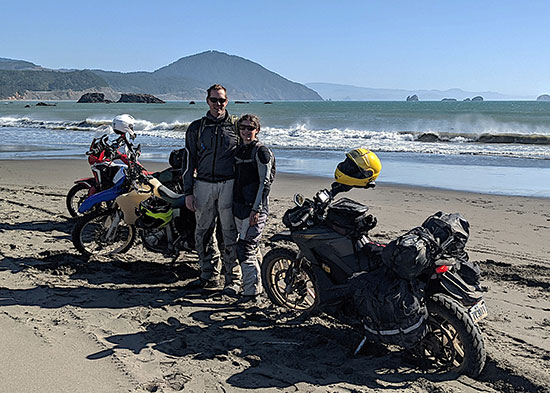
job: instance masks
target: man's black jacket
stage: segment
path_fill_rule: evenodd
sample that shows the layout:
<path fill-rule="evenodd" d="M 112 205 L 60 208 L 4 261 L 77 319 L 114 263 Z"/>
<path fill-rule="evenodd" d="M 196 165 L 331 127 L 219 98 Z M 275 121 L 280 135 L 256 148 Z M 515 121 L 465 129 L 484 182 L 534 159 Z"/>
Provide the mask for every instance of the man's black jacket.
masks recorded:
<path fill-rule="evenodd" d="M 196 179 L 213 183 L 227 180 L 234 179 L 234 154 L 239 142 L 239 138 L 236 129 L 234 120 L 227 111 L 225 117 L 219 120 L 215 119 L 209 113 L 204 117 L 191 123 L 186 132 L 186 136 L 185 147 L 187 151 L 188 163 L 186 171 L 184 173 L 184 189 L 185 195 L 193 195 L 194 175 L 196 169 Z M 200 141 L 197 139 L 200 130 Z"/>

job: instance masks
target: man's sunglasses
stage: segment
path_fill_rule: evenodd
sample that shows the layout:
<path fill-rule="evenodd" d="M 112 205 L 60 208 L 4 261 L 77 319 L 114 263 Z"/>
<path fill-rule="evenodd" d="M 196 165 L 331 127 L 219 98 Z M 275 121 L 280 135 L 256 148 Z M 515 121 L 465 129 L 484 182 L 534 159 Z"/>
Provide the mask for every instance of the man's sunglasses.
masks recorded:
<path fill-rule="evenodd" d="M 227 100 L 226 98 L 220 98 L 210 97 L 208 98 L 211 103 L 218 103 L 223 104 L 228 101 Z"/>
<path fill-rule="evenodd" d="M 253 131 L 257 129 L 257 127 L 256 126 L 240 125 L 239 126 L 239 130 L 243 131 L 245 130 L 249 131 Z"/>

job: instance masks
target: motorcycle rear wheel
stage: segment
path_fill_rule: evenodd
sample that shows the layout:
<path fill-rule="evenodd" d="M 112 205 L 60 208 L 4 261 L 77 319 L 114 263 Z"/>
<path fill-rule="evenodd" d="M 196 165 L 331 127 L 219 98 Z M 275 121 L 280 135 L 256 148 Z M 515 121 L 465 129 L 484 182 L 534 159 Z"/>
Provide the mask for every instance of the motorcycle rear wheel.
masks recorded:
<path fill-rule="evenodd" d="M 312 313 L 317 310 L 319 303 L 318 288 L 315 276 L 313 272 L 309 267 L 302 264 L 299 268 L 297 265 L 297 252 L 288 248 L 281 247 L 270 250 L 263 258 L 261 268 L 261 272 L 263 285 L 270 300 L 276 305 L 305 312 Z"/>
<path fill-rule="evenodd" d="M 83 202 L 87 199 L 89 190 L 88 186 L 82 183 L 76 183 L 68 192 L 66 198 L 66 206 L 69 213 L 72 217 L 83 216 L 78 211 L 78 209 Z"/>
<path fill-rule="evenodd" d="M 108 255 L 127 252 L 133 245 L 135 241 L 136 235 L 135 226 L 126 224 L 123 220 L 118 223 L 111 241 L 105 238 L 111 222 L 116 211 L 108 211 L 100 210 L 92 212 L 81 217 L 76 222 L 72 231 L 72 240 L 74 245 L 79 252 L 86 256 L 97 255 Z"/>
<path fill-rule="evenodd" d="M 460 303 L 448 296 L 441 294 L 435 294 L 428 299 L 427 304 L 429 314 L 427 335 L 420 344 L 423 356 L 427 357 L 431 362 L 436 364 L 443 371 L 449 371 L 468 375 L 474 378 L 478 376 L 484 368 L 486 357 L 483 339 L 479 328 L 470 317 L 467 311 Z"/>

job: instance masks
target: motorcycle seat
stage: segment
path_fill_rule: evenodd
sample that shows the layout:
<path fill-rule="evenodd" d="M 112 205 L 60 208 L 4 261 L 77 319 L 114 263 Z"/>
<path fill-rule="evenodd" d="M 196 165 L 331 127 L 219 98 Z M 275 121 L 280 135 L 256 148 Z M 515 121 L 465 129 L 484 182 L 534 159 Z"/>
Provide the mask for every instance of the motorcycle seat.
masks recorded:
<path fill-rule="evenodd" d="M 185 206 L 185 194 L 179 194 L 171 190 L 167 187 L 163 185 L 160 185 L 157 190 L 160 197 L 167 202 L 174 208 L 179 208 Z"/>

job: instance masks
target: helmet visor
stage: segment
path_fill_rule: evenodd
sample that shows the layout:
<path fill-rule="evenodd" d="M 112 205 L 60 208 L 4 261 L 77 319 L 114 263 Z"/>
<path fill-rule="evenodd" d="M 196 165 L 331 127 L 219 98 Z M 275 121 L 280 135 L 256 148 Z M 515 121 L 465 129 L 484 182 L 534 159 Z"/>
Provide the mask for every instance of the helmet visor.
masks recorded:
<path fill-rule="evenodd" d="M 372 177 L 375 173 L 370 169 L 366 170 L 359 167 L 353 160 L 347 157 L 344 161 L 338 164 L 337 168 L 344 174 L 353 178 L 360 179 L 366 179 Z"/>

